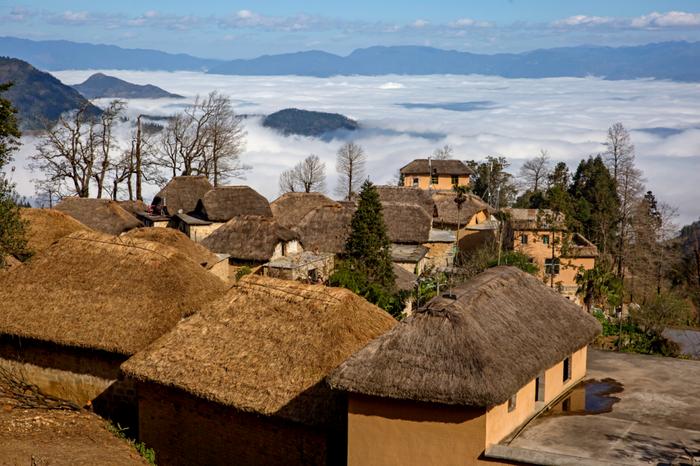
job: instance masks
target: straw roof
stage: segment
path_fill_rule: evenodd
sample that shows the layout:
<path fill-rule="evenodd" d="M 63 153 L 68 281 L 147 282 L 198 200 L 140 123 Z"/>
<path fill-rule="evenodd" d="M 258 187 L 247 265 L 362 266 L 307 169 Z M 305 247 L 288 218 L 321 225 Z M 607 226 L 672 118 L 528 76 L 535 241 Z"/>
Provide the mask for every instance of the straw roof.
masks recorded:
<path fill-rule="evenodd" d="M 459 160 L 451 160 L 453 159 L 443 160 L 416 159 L 411 162 L 400 169 L 400 172 L 405 175 L 427 175 L 431 174 L 444 175 L 470 175 L 474 173 L 472 169 L 463 162 Z"/>
<path fill-rule="evenodd" d="M 345 203 L 335 205 L 318 207 L 307 214 L 295 229 L 299 234 L 305 249 L 314 251 L 335 253 L 339 254 L 344 252 L 347 239 L 351 231 L 352 216 L 356 209 L 355 204 Z"/>
<path fill-rule="evenodd" d="M 282 195 L 270 204 L 272 214 L 279 224 L 288 228 L 292 228 L 298 225 L 305 215 L 315 208 L 327 205 L 338 205 L 338 203 L 320 193 L 291 192 Z"/>
<path fill-rule="evenodd" d="M 429 191 L 418 188 L 393 186 L 376 186 L 380 199 L 381 203 L 396 203 L 417 205 L 422 207 L 426 212 L 432 216 L 435 210 L 435 205 Z"/>
<path fill-rule="evenodd" d="M 566 229 L 565 222 L 565 217 L 563 213 L 556 213 L 549 209 L 535 209 L 513 208 L 507 208 L 503 209 L 509 216 L 509 222 L 513 230 L 550 230 L 548 229 L 561 230 Z"/>
<path fill-rule="evenodd" d="M 299 239 L 299 235 L 295 231 L 281 226 L 272 217 L 248 216 L 241 216 L 232 219 L 202 240 L 201 244 L 212 252 L 229 254 L 232 259 L 267 262 L 271 259 L 278 244 Z"/>
<path fill-rule="evenodd" d="M 123 201 L 118 201 L 119 205 L 125 210 L 131 214 L 135 216 L 139 214 L 142 214 L 148 211 L 148 206 L 141 200 L 125 200 Z"/>
<path fill-rule="evenodd" d="M 35 253 L 42 251 L 61 238 L 77 231 L 88 231 L 90 229 L 66 213 L 54 209 L 22 208 L 20 211 L 21 218 L 28 222 L 27 237 L 29 249 Z"/>
<path fill-rule="evenodd" d="M 246 215 L 252 215 L 264 217 L 273 217 L 268 200 L 250 187 L 246 186 L 225 186 L 215 188 L 205 194 L 197 206 L 196 210 L 198 215 L 213 222 L 226 222 L 235 217 Z"/>
<path fill-rule="evenodd" d="M 488 407 L 503 403 L 540 373 L 589 343 L 600 333 L 600 326 L 596 319 L 534 277 L 515 268 L 502 266 L 490 269 L 452 291 L 457 299 L 441 296 L 435 298 L 389 332 L 376 339 L 341 365 L 329 378 L 334 388 L 351 392 L 383 397 L 449 404 Z"/>
<path fill-rule="evenodd" d="M 428 241 L 432 224 L 432 216 L 420 206 L 415 204 L 395 203 L 386 202 L 382 204 L 383 216 L 387 229 L 387 233 L 391 242 L 396 243 L 421 244 Z"/>
<path fill-rule="evenodd" d="M 72 197 L 65 198 L 54 208 L 71 216 L 83 224 L 94 230 L 113 235 L 118 235 L 126 231 L 143 226 L 139 220 L 121 207 L 118 202 L 106 199 L 99 199 Z"/>
<path fill-rule="evenodd" d="M 392 268 L 394 272 L 395 276 L 395 280 L 396 286 L 399 291 L 408 291 L 413 290 L 417 281 L 418 276 L 408 271 L 402 267 L 395 263 L 392 263 Z"/>
<path fill-rule="evenodd" d="M 173 216 L 180 212 L 185 213 L 189 213 L 195 210 L 199 201 L 209 191 L 213 188 L 206 176 L 178 176 L 171 179 L 156 195 L 153 199 L 152 205 L 165 206 L 168 215 Z"/>
<path fill-rule="evenodd" d="M 101 350 L 128 355 L 138 351 L 173 327 L 181 318 L 197 311 L 205 304 L 223 293 L 224 285 L 217 277 L 172 248 L 155 243 L 128 238 L 110 236 L 94 232 L 76 232 L 60 240 L 11 273 L 0 275 L 0 300 L 3 304 L 0 314 L 0 334 L 13 335 L 69 346 Z"/>
<path fill-rule="evenodd" d="M 461 212 L 458 211 L 457 205 L 454 201 L 457 193 L 449 192 L 434 192 L 431 197 L 435 203 L 436 209 L 436 214 L 434 219 L 434 223 L 445 226 L 455 226 L 459 223 L 461 226 L 465 226 L 471 218 L 479 212 L 489 210 L 489 205 L 476 195 L 470 194 L 466 195 L 466 200 L 462 205 Z"/>
<path fill-rule="evenodd" d="M 170 228 L 139 228 L 126 233 L 124 237 L 158 243 L 175 249 L 183 254 L 195 262 L 206 267 L 219 262 L 218 257 L 213 253 L 203 246 L 191 240 L 188 236 L 177 230 Z"/>
<path fill-rule="evenodd" d="M 322 422 L 335 409 L 342 407 L 340 399 L 334 397 L 323 381 L 331 370 L 374 338 L 391 329 L 397 323 L 387 313 L 346 289 L 304 284 L 258 276 L 248 275 L 210 308 L 180 323 L 174 330 L 122 365 L 123 372 L 138 379 L 181 389 L 201 398 L 249 412 L 280 416 L 297 421 L 312 423 Z"/>

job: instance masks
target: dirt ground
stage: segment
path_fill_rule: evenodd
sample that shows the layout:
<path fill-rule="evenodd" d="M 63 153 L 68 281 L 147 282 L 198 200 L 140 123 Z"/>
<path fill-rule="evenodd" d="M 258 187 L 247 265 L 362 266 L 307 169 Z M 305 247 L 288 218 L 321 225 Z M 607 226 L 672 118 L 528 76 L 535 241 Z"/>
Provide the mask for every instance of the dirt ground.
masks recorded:
<path fill-rule="evenodd" d="M 9 405 L 0 406 L 0 465 L 17 466 L 93 466 L 97 465 L 114 466 L 148 465 L 130 444 L 114 435 L 106 429 L 106 422 L 97 416 L 87 411 L 67 411 L 36 409 L 27 410 L 14 408 Z"/>

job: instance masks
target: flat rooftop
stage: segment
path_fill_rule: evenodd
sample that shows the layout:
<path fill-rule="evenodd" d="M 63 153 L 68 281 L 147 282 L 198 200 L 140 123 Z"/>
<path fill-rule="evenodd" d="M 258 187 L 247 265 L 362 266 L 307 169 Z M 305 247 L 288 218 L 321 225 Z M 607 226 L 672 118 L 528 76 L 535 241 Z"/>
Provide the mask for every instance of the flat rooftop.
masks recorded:
<path fill-rule="evenodd" d="M 511 440 L 507 440 L 487 451 L 487 457 L 516 460 L 537 464 L 569 464 L 592 465 L 621 464 L 625 465 L 652 464 L 698 464 L 700 456 L 700 361 L 696 361 L 632 354 L 589 350 L 587 375 L 584 380 L 599 381 L 610 379 L 622 385 L 622 391 L 610 393 L 606 396 L 618 398 L 609 411 L 596 414 L 586 414 L 600 409 L 600 398 L 591 395 L 586 389 L 585 394 L 585 410 L 579 413 L 575 408 L 568 412 L 561 412 L 556 406 L 533 420 Z M 576 403 L 573 392 L 570 407 Z M 695 463 L 690 459 L 695 456 Z"/>

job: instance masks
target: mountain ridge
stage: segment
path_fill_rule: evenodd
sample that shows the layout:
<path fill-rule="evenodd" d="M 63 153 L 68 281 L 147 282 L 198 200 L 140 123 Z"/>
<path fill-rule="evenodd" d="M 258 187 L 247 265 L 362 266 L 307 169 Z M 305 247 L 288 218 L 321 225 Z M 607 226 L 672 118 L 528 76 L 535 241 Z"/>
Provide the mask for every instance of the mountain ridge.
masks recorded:
<path fill-rule="evenodd" d="M 164 98 L 183 98 L 183 96 L 171 93 L 159 87 L 150 84 L 142 85 L 135 84 L 103 73 L 95 73 L 88 77 L 84 82 L 71 86 L 87 99 L 104 98 L 145 98 L 149 99 Z"/>

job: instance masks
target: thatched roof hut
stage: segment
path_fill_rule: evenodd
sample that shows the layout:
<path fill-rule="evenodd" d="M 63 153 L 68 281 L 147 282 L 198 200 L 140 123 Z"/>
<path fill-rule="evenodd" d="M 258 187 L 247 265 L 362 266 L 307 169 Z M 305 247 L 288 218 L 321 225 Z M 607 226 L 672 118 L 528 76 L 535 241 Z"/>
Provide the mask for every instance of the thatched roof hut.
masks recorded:
<path fill-rule="evenodd" d="M 461 212 L 458 211 L 457 204 L 454 202 L 456 194 L 452 192 L 433 192 L 432 197 L 435 204 L 436 212 L 434 219 L 434 224 L 446 227 L 455 227 L 458 223 L 464 227 L 473 216 L 482 211 L 488 212 L 491 207 L 476 195 L 470 194 L 466 195 L 466 200 L 462 205 Z"/>
<path fill-rule="evenodd" d="M 421 244 L 427 242 L 429 238 L 432 224 L 432 217 L 421 205 L 413 204 L 382 202 L 383 215 L 390 241 L 394 243 L 413 244 Z"/>
<path fill-rule="evenodd" d="M 376 187 L 381 203 L 395 203 L 416 205 L 420 206 L 432 217 L 435 210 L 435 205 L 429 191 L 423 189 L 411 187 L 405 187 L 380 185 Z"/>
<path fill-rule="evenodd" d="M 35 253 L 42 251 L 61 238 L 77 231 L 88 231 L 90 229 L 68 214 L 58 210 L 53 209 L 23 208 L 20 211 L 21 219 L 28 222 L 27 237 L 29 249 Z"/>
<path fill-rule="evenodd" d="M 199 201 L 209 191 L 213 188 L 206 176 L 178 176 L 171 179 L 156 195 L 153 199 L 152 204 L 165 209 L 167 215 L 173 216 L 179 213 L 189 213 L 195 210 Z"/>
<path fill-rule="evenodd" d="M 303 245 L 306 250 L 335 253 L 340 254 L 344 252 L 346 242 L 351 230 L 351 221 L 356 208 L 353 203 L 339 203 L 339 205 L 322 206 L 311 211 L 300 221 L 298 226 L 295 230 L 299 233 Z"/>
<path fill-rule="evenodd" d="M 271 203 L 270 206 L 273 216 L 279 224 L 288 228 L 292 228 L 298 226 L 300 222 L 309 212 L 318 207 L 329 205 L 338 205 L 338 203 L 320 193 L 291 192 L 293 193 L 285 193 Z"/>
<path fill-rule="evenodd" d="M 206 267 L 218 262 L 219 258 L 216 255 L 200 244 L 193 241 L 180 231 L 170 228 L 139 228 L 126 233 L 123 237 L 153 242 L 168 246 L 182 253 L 195 262 Z"/>
<path fill-rule="evenodd" d="M 260 194 L 248 186 L 225 186 L 223 187 L 216 187 L 205 194 L 198 204 L 196 209 L 197 215 L 210 221 L 215 222 L 226 222 L 236 217 L 245 215 L 265 217 L 272 217 L 272 213 L 268 200 Z"/>
<path fill-rule="evenodd" d="M 69 197 L 64 199 L 54 207 L 56 209 L 69 215 L 90 228 L 94 230 L 113 235 L 118 235 L 126 231 L 143 226 L 139 220 L 121 207 L 118 202 L 106 199 L 81 198 L 77 197 Z"/>
<path fill-rule="evenodd" d="M 332 387 L 349 392 L 390 398 L 469 406 L 488 407 L 503 403 L 540 373 L 589 343 L 601 332 L 597 320 L 534 277 L 515 268 L 502 266 L 490 269 L 464 284 L 451 290 L 455 299 L 441 296 L 435 298 L 389 332 L 376 339 L 341 365 L 329 378 Z"/>
<path fill-rule="evenodd" d="M 212 252 L 229 254 L 232 259 L 244 261 L 268 261 L 273 257 L 277 244 L 299 240 L 299 234 L 292 230 L 281 226 L 272 217 L 250 216 L 242 216 L 233 218 L 204 239 L 201 244 Z"/>
<path fill-rule="evenodd" d="M 549 209 L 535 209 L 513 208 L 506 208 L 502 210 L 509 216 L 508 221 L 513 230 L 531 230 L 535 231 L 544 230 L 562 230 L 566 229 L 565 220 L 565 216 L 562 212 L 556 213 Z"/>
<path fill-rule="evenodd" d="M 249 275 L 244 278 L 208 310 L 197 314 L 180 323 L 174 330 L 122 365 L 122 369 L 126 374 L 140 380 L 178 388 L 199 397 L 246 412 L 280 416 L 296 421 L 315 424 L 329 416 L 331 398 L 322 382 L 330 371 L 369 341 L 392 328 L 396 322 L 387 313 L 346 289 L 304 284 Z"/>
<path fill-rule="evenodd" d="M 182 254 L 169 247 L 156 243 L 127 238 L 109 236 L 94 232 L 77 232 L 61 239 L 16 270 L 0 277 L 0 300 L 3 304 L 0 314 L 0 334 L 23 337 L 64 346 L 100 350 L 125 355 L 131 355 L 168 331 L 182 318 L 192 314 L 223 293 L 224 285 L 219 279 Z"/>

